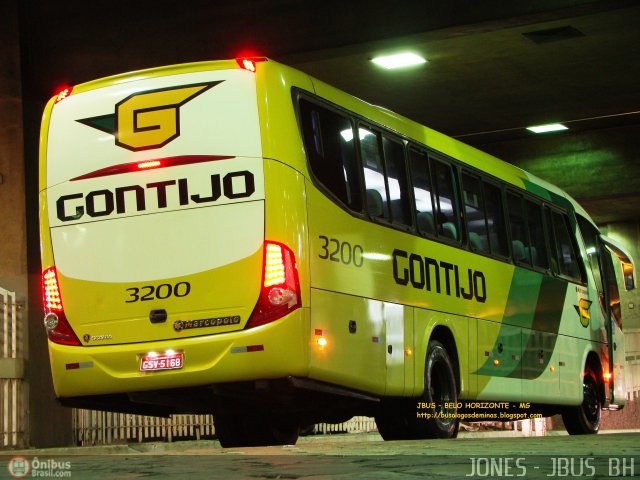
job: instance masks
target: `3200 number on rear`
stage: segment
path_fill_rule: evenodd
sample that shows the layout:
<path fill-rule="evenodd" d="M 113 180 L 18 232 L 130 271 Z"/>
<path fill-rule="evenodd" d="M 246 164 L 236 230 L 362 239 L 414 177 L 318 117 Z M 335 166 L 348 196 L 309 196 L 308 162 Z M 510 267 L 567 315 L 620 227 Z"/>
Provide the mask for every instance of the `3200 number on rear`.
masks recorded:
<path fill-rule="evenodd" d="M 178 298 L 185 297 L 191 292 L 191 286 L 189 282 L 179 282 L 174 285 L 168 284 L 161 284 L 156 286 L 152 285 L 137 287 L 127 288 L 128 295 L 126 303 L 131 303 L 140 301 L 163 300 L 173 296 Z"/>

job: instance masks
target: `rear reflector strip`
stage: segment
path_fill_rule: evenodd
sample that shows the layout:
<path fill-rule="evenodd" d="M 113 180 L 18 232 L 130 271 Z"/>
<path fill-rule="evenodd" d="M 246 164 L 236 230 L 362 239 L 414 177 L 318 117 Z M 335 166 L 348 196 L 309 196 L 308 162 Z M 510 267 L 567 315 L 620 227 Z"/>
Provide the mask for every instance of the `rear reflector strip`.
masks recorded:
<path fill-rule="evenodd" d="M 135 172 L 143 170 L 148 170 L 192 164 L 231 159 L 236 157 L 230 156 L 200 155 L 188 155 L 184 156 L 179 156 L 154 159 L 115 165 L 94 171 L 71 179 L 73 181 L 121 174 Z"/>
<path fill-rule="evenodd" d="M 231 348 L 231 353 L 244 353 L 251 352 L 264 351 L 264 345 L 249 345 L 251 346 L 235 347 Z"/>
<path fill-rule="evenodd" d="M 79 363 L 74 363 L 66 364 L 66 370 L 70 370 L 86 368 L 92 368 L 93 366 L 93 362 L 81 362 Z"/>

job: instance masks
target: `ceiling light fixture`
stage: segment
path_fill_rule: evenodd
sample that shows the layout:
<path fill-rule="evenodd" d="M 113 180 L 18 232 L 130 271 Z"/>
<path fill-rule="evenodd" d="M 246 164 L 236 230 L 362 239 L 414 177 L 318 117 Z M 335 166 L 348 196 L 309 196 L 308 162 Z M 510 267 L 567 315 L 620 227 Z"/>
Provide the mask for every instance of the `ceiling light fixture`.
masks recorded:
<path fill-rule="evenodd" d="M 549 124 L 527 127 L 525 129 L 537 134 L 565 130 L 569 129 L 565 125 L 558 123 Z"/>
<path fill-rule="evenodd" d="M 392 55 L 375 57 L 370 61 L 386 69 L 393 69 L 424 64 L 428 61 L 415 53 L 406 52 Z"/>

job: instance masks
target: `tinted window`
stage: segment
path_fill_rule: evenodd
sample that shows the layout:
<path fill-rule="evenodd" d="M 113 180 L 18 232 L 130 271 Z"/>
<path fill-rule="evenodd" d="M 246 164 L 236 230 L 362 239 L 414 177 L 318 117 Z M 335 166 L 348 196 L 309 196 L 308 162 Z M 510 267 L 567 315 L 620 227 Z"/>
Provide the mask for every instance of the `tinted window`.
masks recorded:
<path fill-rule="evenodd" d="M 404 159 L 404 150 L 403 145 L 383 135 L 383 146 L 387 175 L 387 181 L 389 193 L 389 200 L 391 216 L 393 223 L 409 226 L 412 224 L 407 177 Z"/>
<path fill-rule="evenodd" d="M 432 194 L 432 186 L 429 168 L 429 162 L 426 153 L 411 149 L 409 152 L 409 165 L 411 176 L 415 205 L 417 226 L 420 233 L 435 235 L 436 230 Z"/>
<path fill-rule="evenodd" d="M 530 265 L 531 264 L 530 251 L 528 248 L 528 240 L 522 202 L 522 197 L 509 192 L 507 195 L 507 205 L 511 236 L 512 256 L 514 261 Z"/>
<path fill-rule="evenodd" d="M 432 163 L 436 188 L 436 202 L 437 210 L 436 223 L 439 237 L 460 241 L 460 228 L 458 210 L 455 193 L 452 168 L 451 166 L 435 159 Z"/>
<path fill-rule="evenodd" d="M 528 254 L 534 267 L 540 268 L 545 270 L 549 268 L 544 229 L 544 224 L 542 210 L 542 206 L 527 200 L 525 204 L 528 230 L 529 234 L 529 245 L 524 248 L 528 248 Z"/>
<path fill-rule="evenodd" d="M 308 159 L 310 168 L 316 179 L 339 200 L 354 210 L 361 211 L 362 207 L 357 164 L 353 136 L 353 129 L 350 119 L 345 116 L 316 105 L 303 99 L 300 103 L 300 110 L 304 144 Z"/>
<path fill-rule="evenodd" d="M 463 197 L 467 226 L 469 244 L 473 251 L 489 252 L 489 245 L 485 211 L 484 200 L 482 190 L 482 181 L 478 178 L 464 173 L 462 177 L 463 191 Z"/>
<path fill-rule="evenodd" d="M 500 188 L 494 185 L 484 182 L 484 196 L 485 200 L 488 234 L 490 249 L 492 254 L 507 257 L 508 255 L 507 237 L 504 219 L 502 196 Z"/>
<path fill-rule="evenodd" d="M 556 243 L 556 259 L 558 263 L 559 274 L 580 281 L 581 277 L 577 256 L 566 216 L 556 212 L 552 212 L 552 219 Z"/>
<path fill-rule="evenodd" d="M 390 220 L 388 197 L 384 168 L 380 148 L 379 135 L 363 127 L 359 127 L 360 149 L 365 184 L 367 211 L 372 218 Z"/>

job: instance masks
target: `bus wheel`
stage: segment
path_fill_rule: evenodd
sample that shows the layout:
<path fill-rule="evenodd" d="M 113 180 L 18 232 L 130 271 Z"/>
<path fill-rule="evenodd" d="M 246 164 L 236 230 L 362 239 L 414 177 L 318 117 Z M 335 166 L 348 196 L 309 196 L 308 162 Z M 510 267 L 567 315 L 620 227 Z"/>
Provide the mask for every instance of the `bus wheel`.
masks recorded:
<path fill-rule="evenodd" d="M 386 440 L 438 438 L 455 438 L 458 432 L 459 424 L 456 408 L 445 408 L 445 403 L 457 403 L 458 399 L 453 365 L 445 347 L 439 341 L 430 341 L 425 362 L 425 388 L 422 397 L 411 399 L 403 398 L 399 399 L 391 398 L 385 400 L 375 418 L 379 433 Z M 419 404 L 434 404 L 435 408 L 419 408 Z"/>
<path fill-rule="evenodd" d="M 446 404 L 458 404 L 458 398 L 454 368 L 446 348 L 439 341 L 430 341 L 428 348 L 425 366 L 425 391 L 422 398 L 425 403 L 435 404 L 435 409 L 425 410 L 431 414 L 431 418 L 421 419 L 424 423 L 424 429 L 428 438 L 456 438 L 459 427 L 459 421 L 456 408 L 447 407 Z"/>
<path fill-rule="evenodd" d="M 572 435 L 587 434 L 594 434 L 598 432 L 600 427 L 601 411 L 602 406 L 597 383 L 594 372 L 586 371 L 583 382 L 583 401 L 581 405 L 567 409 L 562 413 L 563 422 L 568 433 Z"/>

